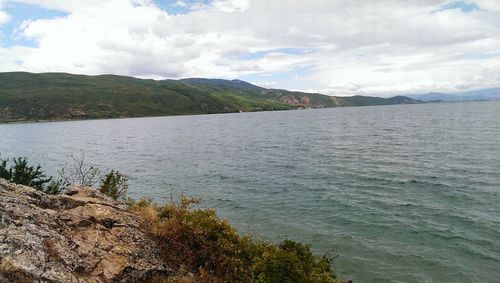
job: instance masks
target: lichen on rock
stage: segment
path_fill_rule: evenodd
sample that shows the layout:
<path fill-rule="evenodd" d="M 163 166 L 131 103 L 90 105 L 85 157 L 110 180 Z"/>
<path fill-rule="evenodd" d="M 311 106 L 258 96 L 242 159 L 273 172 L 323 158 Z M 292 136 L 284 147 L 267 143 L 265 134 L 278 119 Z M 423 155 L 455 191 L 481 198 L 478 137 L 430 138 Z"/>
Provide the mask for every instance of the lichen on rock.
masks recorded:
<path fill-rule="evenodd" d="M 51 196 L 25 186 L 13 184 L 0 178 L 0 282 L 130 282 L 145 281 L 149 278 L 161 275 L 169 275 L 171 271 L 161 258 L 156 245 L 142 229 L 141 220 L 137 215 L 127 212 L 126 208 L 106 196 L 91 188 L 83 187 L 73 187 L 63 195 Z"/>

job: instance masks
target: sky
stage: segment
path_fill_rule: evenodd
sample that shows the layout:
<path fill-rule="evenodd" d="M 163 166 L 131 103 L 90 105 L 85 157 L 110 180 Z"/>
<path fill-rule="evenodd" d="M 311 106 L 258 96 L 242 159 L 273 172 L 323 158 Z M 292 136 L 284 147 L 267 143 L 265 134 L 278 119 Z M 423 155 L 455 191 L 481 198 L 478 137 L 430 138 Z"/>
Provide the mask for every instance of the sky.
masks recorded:
<path fill-rule="evenodd" d="M 459 1 L 435 0 L 168 0 L 0 0 L 0 71 L 63 72 L 94 75 L 101 74 L 114 74 L 157 79 L 195 77 L 234 79 L 245 80 L 264 87 L 317 92 L 332 95 L 364 95 L 385 96 L 434 92 L 459 92 L 500 86 L 500 0 L 469 0 Z"/>

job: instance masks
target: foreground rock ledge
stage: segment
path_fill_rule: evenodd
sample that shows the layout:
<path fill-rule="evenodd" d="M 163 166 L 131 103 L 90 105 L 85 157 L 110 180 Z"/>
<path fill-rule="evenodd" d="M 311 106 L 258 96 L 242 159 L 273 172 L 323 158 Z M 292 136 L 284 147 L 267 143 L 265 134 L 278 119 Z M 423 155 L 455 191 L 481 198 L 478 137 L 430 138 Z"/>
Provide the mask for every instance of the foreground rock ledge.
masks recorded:
<path fill-rule="evenodd" d="M 160 258 L 155 244 L 141 229 L 141 219 L 130 213 L 111 199 L 91 188 L 77 187 L 70 189 L 65 195 L 51 196 L 25 186 L 12 184 L 0 178 L 0 282 L 129 282 L 146 281 L 155 276 L 169 274 L 169 270 Z"/>

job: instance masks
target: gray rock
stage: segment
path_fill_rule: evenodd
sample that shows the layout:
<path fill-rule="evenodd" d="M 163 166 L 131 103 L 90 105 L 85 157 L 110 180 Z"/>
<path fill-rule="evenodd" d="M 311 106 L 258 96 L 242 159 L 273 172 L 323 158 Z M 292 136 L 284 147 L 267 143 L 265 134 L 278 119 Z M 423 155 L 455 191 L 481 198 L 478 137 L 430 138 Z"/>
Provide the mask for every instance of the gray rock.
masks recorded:
<path fill-rule="evenodd" d="M 81 187 L 71 188 L 65 195 L 51 196 L 25 186 L 12 184 L 0 178 L 0 282 L 143 282 L 154 276 L 171 274 L 170 270 L 160 259 L 156 245 L 141 228 L 141 218 L 128 212 L 121 206 L 106 196 L 91 188 Z"/>

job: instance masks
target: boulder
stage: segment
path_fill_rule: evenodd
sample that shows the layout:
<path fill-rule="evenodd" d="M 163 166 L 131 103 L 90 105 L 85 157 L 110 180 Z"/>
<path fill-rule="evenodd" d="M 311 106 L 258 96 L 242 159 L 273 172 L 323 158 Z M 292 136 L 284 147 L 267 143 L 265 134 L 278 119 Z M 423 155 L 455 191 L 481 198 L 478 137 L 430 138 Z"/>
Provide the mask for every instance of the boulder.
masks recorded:
<path fill-rule="evenodd" d="M 155 244 L 142 229 L 141 220 L 138 216 L 129 212 L 115 201 L 95 190 L 87 187 L 73 187 L 63 195 L 52 196 L 25 186 L 15 185 L 0 178 L 0 282 L 144 282 L 153 277 L 171 274 L 170 269 L 162 262 Z"/>

